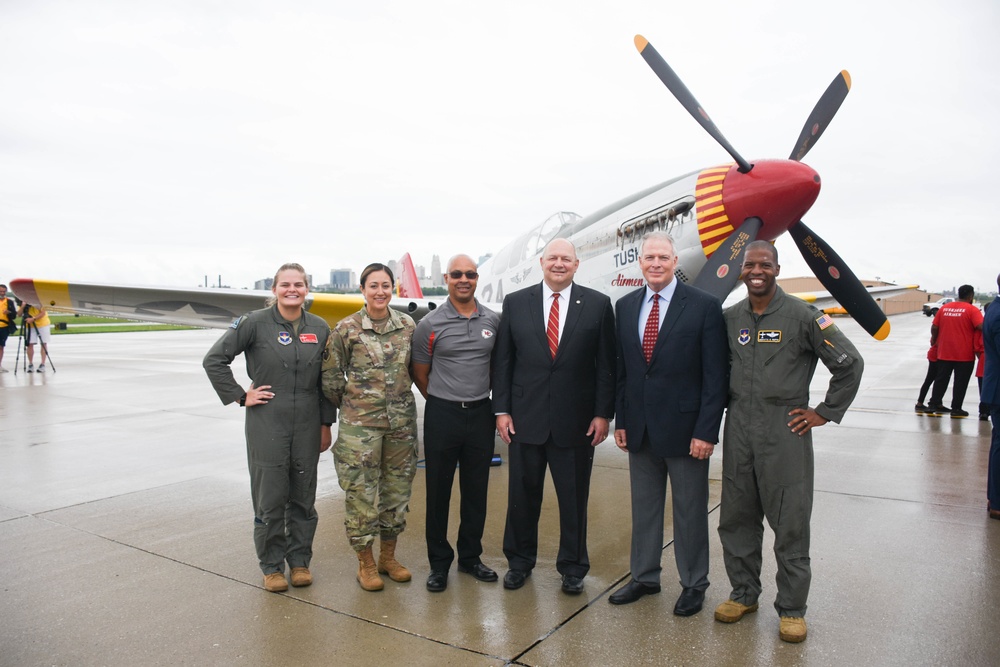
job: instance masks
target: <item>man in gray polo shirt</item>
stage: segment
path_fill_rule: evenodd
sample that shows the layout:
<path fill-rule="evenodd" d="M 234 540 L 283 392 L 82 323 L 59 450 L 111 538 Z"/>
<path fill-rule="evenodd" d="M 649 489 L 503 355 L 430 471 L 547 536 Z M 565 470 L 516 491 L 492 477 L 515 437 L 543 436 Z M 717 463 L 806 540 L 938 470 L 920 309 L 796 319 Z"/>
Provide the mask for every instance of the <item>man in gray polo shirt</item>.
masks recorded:
<path fill-rule="evenodd" d="M 460 523 L 457 542 L 458 570 L 486 582 L 497 582 L 498 574 L 480 561 L 487 508 L 487 487 L 494 446 L 495 423 L 490 399 L 491 357 L 500 317 L 474 299 L 478 276 L 476 263 L 465 254 L 450 259 L 445 279 L 449 296 L 447 302 L 420 321 L 413 336 L 412 371 L 414 383 L 425 398 L 424 435 L 426 490 L 426 537 L 430 570 L 426 585 L 428 590 L 438 592 L 446 590 L 448 573 L 455 554 L 447 538 L 449 508 L 456 463 L 459 467 Z"/>

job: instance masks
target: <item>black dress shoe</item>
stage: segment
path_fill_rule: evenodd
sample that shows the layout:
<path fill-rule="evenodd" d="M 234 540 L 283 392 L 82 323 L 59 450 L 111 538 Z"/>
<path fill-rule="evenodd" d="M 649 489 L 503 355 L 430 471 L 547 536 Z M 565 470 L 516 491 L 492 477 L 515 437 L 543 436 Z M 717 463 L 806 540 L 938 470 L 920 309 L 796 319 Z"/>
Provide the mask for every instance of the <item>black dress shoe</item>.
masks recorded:
<path fill-rule="evenodd" d="M 471 567 L 466 567 L 460 564 L 458 566 L 458 571 L 464 573 L 470 574 L 479 581 L 488 582 L 494 582 L 498 580 L 498 576 L 496 572 L 482 563 L 478 563 Z"/>
<path fill-rule="evenodd" d="M 695 614 L 702 610 L 705 595 L 703 591 L 691 588 L 684 588 L 675 605 L 673 613 L 679 616 L 690 616 Z"/>
<path fill-rule="evenodd" d="M 656 594 L 661 591 L 661 586 L 646 584 L 633 580 L 631 581 L 609 597 L 609 603 L 617 605 L 624 605 L 636 601 L 645 595 Z"/>
<path fill-rule="evenodd" d="M 576 595 L 582 593 L 584 588 L 584 582 L 583 578 L 572 575 L 563 575 L 562 580 L 562 591 L 567 594 L 572 595 Z"/>
<path fill-rule="evenodd" d="M 436 571 L 432 570 L 429 575 L 426 584 L 427 589 L 432 592 L 441 592 L 447 589 L 448 572 Z"/>
<path fill-rule="evenodd" d="M 511 569 L 504 575 L 503 585 L 505 589 L 515 590 L 520 588 L 524 585 L 525 581 L 531 574 L 531 570 L 525 570 Z"/>

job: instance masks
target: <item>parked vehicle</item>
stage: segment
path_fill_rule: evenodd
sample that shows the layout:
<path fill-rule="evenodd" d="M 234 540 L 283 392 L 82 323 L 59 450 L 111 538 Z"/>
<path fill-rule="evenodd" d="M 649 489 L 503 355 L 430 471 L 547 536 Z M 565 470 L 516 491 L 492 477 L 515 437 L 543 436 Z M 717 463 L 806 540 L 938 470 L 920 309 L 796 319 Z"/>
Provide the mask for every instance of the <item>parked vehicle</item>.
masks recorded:
<path fill-rule="evenodd" d="M 954 301 L 956 299 L 949 297 L 945 297 L 935 302 L 923 304 L 922 311 L 925 316 L 932 317 L 936 315 L 941 306 Z"/>

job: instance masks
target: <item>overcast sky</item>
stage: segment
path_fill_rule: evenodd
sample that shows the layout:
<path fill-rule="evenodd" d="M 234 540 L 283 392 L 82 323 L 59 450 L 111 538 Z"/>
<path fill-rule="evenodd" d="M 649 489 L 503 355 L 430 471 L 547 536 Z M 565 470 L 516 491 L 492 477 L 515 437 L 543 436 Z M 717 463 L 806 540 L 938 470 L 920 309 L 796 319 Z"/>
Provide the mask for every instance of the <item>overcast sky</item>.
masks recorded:
<path fill-rule="evenodd" d="M 92 1 L 0 0 L 0 282 L 20 277 L 87 282 L 195 286 L 208 279 L 243 288 L 287 261 L 300 261 L 321 283 L 332 269 L 397 258 L 408 251 L 429 270 L 432 254 L 486 254 L 560 209 L 587 214 L 621 197 L 680 174 L 731 161 L 655 78 L 632 44 L 641 32 L 672 65 L 737 150 L 750 159 L 787 157 L 810 109 L 839 70 L 849 69 L 854 87 L 835 120 L 805 161 L 823 177 L 823 190 L 805 222 L 834 246 L 860 277 L 918 283 L 934 291 L 966 282 L 991 291 L 1000 268 L 995 204 L 998 139 L 1000 5 L 994 0 L 808 3 L 795 0 L 735 2 L 509 0 L 500 4 L 458 1 Z M 777 241 L 785 277 L 809 273 L 787 235 Z"/>

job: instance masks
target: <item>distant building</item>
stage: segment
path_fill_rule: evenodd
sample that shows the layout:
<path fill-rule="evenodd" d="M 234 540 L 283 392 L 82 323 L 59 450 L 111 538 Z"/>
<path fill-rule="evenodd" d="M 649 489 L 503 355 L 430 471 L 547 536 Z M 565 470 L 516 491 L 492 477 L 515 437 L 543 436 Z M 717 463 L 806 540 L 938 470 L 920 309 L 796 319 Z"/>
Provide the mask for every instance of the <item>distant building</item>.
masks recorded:
<path fill-rule="evenodd" d="M 887 315 L 891 315 L 909 312 L 920 312 L 923 303 L 939 299 L 941 295 L 933 293 L 920 289 L 913 289 L 893 296 L 882 298 L 877 294 L 873 295 L 880 308 Z M 825 292 L 825 287 L 813 276 L 781 278 L 777 281 L 785 292 L 795 293 Z M 880 280 L 860 279 L 864 286 L 871 287 L 889 286 L 894 284 Z"/>
<path fill-rule="evenodd" d="M 415 268 L 417 275 L 418 280 L 423 280 L 426 276 L 425 267 L 421 265 L 417 265 Z"/>
<path fill-rule="evenodd" d="M 389 268 L 392 273 L 394 277 L 399 278 L 398 262 L 395 260 L 390 260 L 384 264 Z"/>
<path fill-rule="evenodd" d="M 432 256 L 430 279 L 431 277 L 432 286 L 439 286 L 443 285 L 443 274 L 440 257 L 436 254 Z"/>
<path fill-rule="evenodd" d="M 330 285 L 333 289 L 348 290 L 357 286 L 357 280 L 355 272 L 349 268 L 335 269 L 330 271 Z"/>

